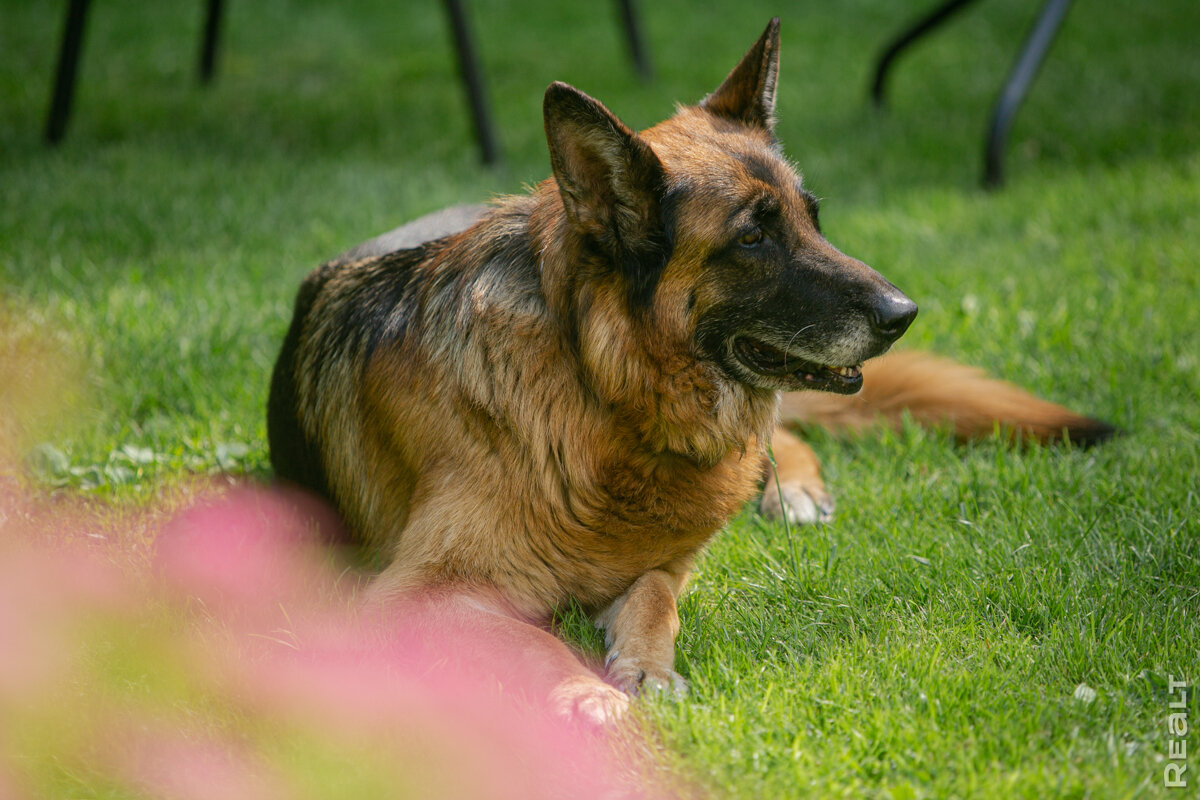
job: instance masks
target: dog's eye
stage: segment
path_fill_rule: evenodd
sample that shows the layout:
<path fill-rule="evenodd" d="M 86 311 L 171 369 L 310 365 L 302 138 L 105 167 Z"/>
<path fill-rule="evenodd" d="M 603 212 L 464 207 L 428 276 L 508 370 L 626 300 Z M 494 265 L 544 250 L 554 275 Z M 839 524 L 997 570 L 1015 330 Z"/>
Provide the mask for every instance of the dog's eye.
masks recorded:
<path fill-rule="evenodd" d="M 739 245 L 749 248 L 757 246 L 763 241 L 765 237 L 761 229 L 755 229 L 742 234 L 737 240 Z"/>

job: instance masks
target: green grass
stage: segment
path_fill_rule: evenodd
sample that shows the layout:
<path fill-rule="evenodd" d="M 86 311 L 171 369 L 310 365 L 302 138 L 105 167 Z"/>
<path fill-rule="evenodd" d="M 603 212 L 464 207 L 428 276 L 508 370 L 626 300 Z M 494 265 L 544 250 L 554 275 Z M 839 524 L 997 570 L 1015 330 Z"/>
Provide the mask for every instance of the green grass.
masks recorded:
<path fill-rule="evenodd" d="M 874 52 L 914 10 L 880 0 L 809 4 L 644 2 L 657 80 L 637 82 L 606 4 L 472 2 L 507 163 L 494 171 L 480 168 L 438 4 L 268 2 L 231 4 L 216 85 L 201 90 L 193 79 L 200 4 L 103 3 L 93 7 L 74 119 L 64 146 L 48 151 L 39 141 L 61 20 L 59 4 L 0 5 L 0 363 L 38 363 L 0 388 L 2 407 L 25 410 L 5 421 L 37 489 L 142 504 L 197 474 L 268 475 L 264 409 L 267 379 L 299 279 L 325 257 L 429 209 L 515 190 L 548 174 L 539 104 L 546 83 L 562 78 L 599 97 L 635 127 L 649 125 L 714 87 L 774 13 L 784 16 L 779 135 L 823 202 L 822 223 L 834 244 L 880 269 L 923 308 L 905 344 L 955 356 L 1122 427 L 1125 437 L 1092 451 L 1017 449 L 993 441 L 957 448 L 944 435 L 915 429 L 843 441 L 813 437 L 840 508 L 832 525 L 786 531 L 745 511 L 709 549 L 683 602 L 678 664 L 693 686 L 687 701 L 643 703 L 681 770 L 731 797 L 1150 797 L 1163 791 L 1168 676 L 1195 681 L 1200 670 L 1200 497 L 1200 146 L 1200 66 L 1193 43 L 1200 7 L 1187 0 L 1113 8 L 1081 4 L 1073 10 L 1015 126 L 1008 151 L 1009 186 L 994 195 L 978 190 L 982 126 L 1037 2 L 981 3 L 898 65 L 888 113 L 869 109 L 864 94 Z"/>

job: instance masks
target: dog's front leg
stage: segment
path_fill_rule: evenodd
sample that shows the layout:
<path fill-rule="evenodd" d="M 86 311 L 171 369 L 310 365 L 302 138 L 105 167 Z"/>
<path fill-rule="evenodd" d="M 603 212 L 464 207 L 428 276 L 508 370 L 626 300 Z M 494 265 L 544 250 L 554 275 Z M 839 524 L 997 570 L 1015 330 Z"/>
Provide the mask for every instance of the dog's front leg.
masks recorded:
<path fill-rule="evenodd" d="M 674 670 L 674 641 L 679 629 L 676 599 L 686 580 L 691 560 L 687 564 L 671 565 L 649 571 L 638 578 L 628 589 L 597 617 L 596 624 L 605 629 L 608 652 L 606 662 L 609 680 L 620 689 L 633 694 L 644 686 L 681 694 L 686 691 L 686 683 Z"/>
<path fill-rule="evenodd" d="M 414 622 L 419 635 L 407 644 L 425 652 L 430 671 L 444 672 L 447 667 L 460 670 L 467 679 L 506 687 L 516 696 L 544 698 L 552 715 L 600 728 L 620 721 L 629 705 L 628 696 L 600 679 L 556 636 L 522 618 L 499 595 L 453 588 L 396 595 L 378 587 L 365 606 L 386 622 L 390 618 Z"/>

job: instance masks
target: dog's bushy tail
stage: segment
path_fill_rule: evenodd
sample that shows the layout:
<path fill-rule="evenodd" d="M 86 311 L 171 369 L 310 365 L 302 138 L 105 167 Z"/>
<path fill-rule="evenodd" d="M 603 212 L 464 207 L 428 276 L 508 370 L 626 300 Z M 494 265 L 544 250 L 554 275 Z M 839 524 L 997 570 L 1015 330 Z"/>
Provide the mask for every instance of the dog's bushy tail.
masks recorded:
<path fill-rule="evenodd" d="M 797 392 L 784 394 L 782 412 L 784 423 L 814 424 L 835 429 L 858 429 L 881 421 L 896 428 L 905 413 L 921 424 L 948 426 L 959 439 L 983 438 L 998 430 L 1025 441 L 1044 443 L 1066 440 L 1086 447 L 1113 437 L 1117 429 L 1103 421 L 1086 417 L 1057 404 L 1039 398 L 1014 385 L 988 376 L 983 370 L 927 353 L 902 350 L 868 362 L 863 366 L 864 388 L 858 395 L 847 396 L 813 392 Z"/>

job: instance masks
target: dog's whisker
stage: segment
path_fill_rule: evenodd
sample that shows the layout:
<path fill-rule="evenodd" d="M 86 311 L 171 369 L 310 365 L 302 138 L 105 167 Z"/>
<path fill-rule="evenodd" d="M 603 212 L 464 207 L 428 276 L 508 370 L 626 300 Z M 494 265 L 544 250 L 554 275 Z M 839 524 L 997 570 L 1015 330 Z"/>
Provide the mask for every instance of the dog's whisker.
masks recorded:
<path fill-rule="evenodd" d="M 789 339 L 785 348 L 784 349 L 784 364 L 786 368 L 788 356 L 790 355 L 792 345 L 796 338 L 806 331 L 815 327 L 815 325 L 811 323 L 796 330 Z"/>

